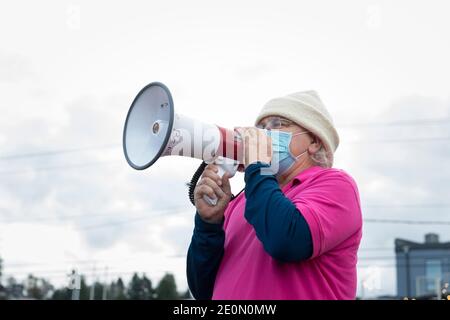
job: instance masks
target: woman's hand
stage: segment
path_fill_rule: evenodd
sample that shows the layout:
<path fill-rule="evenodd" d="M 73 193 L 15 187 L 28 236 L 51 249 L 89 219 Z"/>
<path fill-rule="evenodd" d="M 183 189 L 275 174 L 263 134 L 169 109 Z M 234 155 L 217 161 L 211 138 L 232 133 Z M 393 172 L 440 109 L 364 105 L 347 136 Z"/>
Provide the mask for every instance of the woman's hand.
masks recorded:
<path fill-rule="evenodd" d="M 264 130 L 253 127 L 240 127 L 235 130 L 241 135 L 243 146 L 243 156 L 244 164 L 244 169 L 251 164 L 259 161 L 265 163 L 270 163 L 272 158 L 272 143 L 271 139 Z M 241 167 L 238 169 L 242 170 L 243 168 Z"/>
<path fill-rule="evenodd" d="M 229 180 L 229 173 L 225 173 L 222 178 L 217 174 L 218 170 L 217 166 L 213 164 L 209 164 L 205 169 L 200 180 L 194 190 L 194 201 L 197 211 L 202 219 L 203 220 L 210 223 L 220 223 L 224 216 L 224 212 L 230 201 L 232 195 Z M 218 198 L 216 206 L 209 205 L 203 198 L 206 195 L 211 199 Z"/>

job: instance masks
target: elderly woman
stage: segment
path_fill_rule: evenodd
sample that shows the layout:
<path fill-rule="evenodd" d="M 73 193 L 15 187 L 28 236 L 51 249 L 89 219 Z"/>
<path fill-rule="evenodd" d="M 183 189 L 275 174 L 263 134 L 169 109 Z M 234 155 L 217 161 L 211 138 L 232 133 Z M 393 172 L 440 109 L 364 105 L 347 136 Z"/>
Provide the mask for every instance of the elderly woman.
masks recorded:
<path fill-rule="evenodd" d="M 220 179 L 215 165 L 208 165 L 194 192 L 196 210 L 194 230 L 187 258 L 187 277 L 190 290 L 196 299 L 355 299 L 357 284 L 356 273 L 357 253 L 362 233 L 362 218 L 358 191 L 355 181 L 343 170 L 332 168 L 333 154 L 340 142 L 330 116 L 315 91 L 306 91 L 271 100 L 265 105 L 256 120 L 256 128 L 240 128 L 245 147 L 245 191 L 232 201 L 228 173 Z M 210 206 L 203 199 L 204 195 L 219 198 L 217 206 Z M 269 146 L 269 152 L 260 152 L 265 145 Z"/>

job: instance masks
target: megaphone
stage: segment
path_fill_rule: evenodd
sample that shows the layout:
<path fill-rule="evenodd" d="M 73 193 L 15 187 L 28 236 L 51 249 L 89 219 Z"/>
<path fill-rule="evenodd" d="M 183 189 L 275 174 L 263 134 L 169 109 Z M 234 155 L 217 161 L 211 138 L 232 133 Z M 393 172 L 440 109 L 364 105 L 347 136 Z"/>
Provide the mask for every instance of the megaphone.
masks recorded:
<path fill-rule="evenodd" d="M 239 165 L 242 161 L 242 145 L 240 136 L 236 131 L 224 128 L 216 125 L 204 123 L 175 112 L 172 96 L 168 88 L 160 82 L 152 82 L 143 88 L 136 96 L 129 109 L 124 126 L 123 137 L 123 148 L 126 160 L 131 167 L 137 170 L 147 169 L 155 163 L 162 156 L 182 156 L 200 159 L 207 163 L 214 163 L 218 165 L 218 175 L 222 177 L 225 172 L 229 172 L 231 177 L 235 174 Z M 218 201 L 205 196 L 205 201 L 214 206 Z"/>

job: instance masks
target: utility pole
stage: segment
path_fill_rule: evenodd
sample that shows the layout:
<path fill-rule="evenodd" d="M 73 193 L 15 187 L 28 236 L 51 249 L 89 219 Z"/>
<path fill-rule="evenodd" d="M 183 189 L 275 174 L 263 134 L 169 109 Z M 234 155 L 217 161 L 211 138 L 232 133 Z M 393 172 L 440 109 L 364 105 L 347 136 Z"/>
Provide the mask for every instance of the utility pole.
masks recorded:
<path fill-rule="evenodd" d="M 93 268 L 92 279 L 92 283 L 90 289 L 90 300 L 94 300 L 95 296 L 95 287 L 96 277 L 95 279 L 96 273 L 96 267 L 94 263 Z"/>
<path fill-rule="evenodd" d="M 105 270 L 105 276 L 103 288 L 102 300 L 106 300 L 107 298 L 107 294 L 108 278 L 108 268 L 106 265 Z"/>
<path fill-rule="evenodd" d="M 76 271 L 77 270 L 72 270 L 72 273 L 68 276 L 70 276 L 69 289 L 72 289 L 72 300 L 79 300 L 80 292 L 80 286 L 81 282 L 80 281 L 80 277 Z"/>

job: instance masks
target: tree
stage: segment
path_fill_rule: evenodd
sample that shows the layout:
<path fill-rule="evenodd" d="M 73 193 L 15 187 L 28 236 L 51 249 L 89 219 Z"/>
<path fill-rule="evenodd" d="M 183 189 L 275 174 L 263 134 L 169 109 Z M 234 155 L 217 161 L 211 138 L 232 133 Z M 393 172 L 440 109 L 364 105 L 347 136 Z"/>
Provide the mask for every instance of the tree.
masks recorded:
<path fill-rule="evenodd" d="M 141 281 L 137 273 L 134 273 L 128 287 L 128 297 L 132 300 L 139 300 L 140 298 L 140 293 Z"/>
<path fill-rule="evenodd" d="M 2 283 L 2 275 L 3 261 L 1 257 L 0 258 L 0 286 Z"/>
<path fill-rule="evenodd" d="M 128 297 L 132 300 L 148 300 L 153 298 L 154 293 L 152 287 L 151 281 L 144 274 L 142 279 L 139 277 L 137 273 L 135 273 L 132 278 L 129 285 L 128 290 Z"/>
<path fill-rule="evenodd" d="M 17 282 L 15 278 L 10 276 L 7 280 L 6 289 L 7 295 L 7 299 L 20 299 L 24 297 L 24 288 L 23 284 Z"/>
<path fill-rule="evenodd" d="M 4 300 L 8 298 L 7 297 L 6 289 L 2 284 L 2 264 L 3 262 L 0 256 L 0 300 Z"/>
<path fill-rule="evenodd" d="M 144 295 L 144 299 L 146 300 L 150 300 L 154 298 L 155 293 L 152 287 L 152 285 L 151 280 L 147 278 L 145 274 L 144 274 L 142 278 L 142 283 Z"/>
<path fill-rule="evenodd" d="M 117 283 L 117 290 L 116 299 L 119 300 L 126 300 L 127 296 L 126 298 L 125 286 L 122 279 L 119 276 Z"/>
<path fill-rule="evenodd" d="M 54 291 L 52 296 L 51 299 L 56 300 L 71 300 L 72 296 L 72 290 L 71 290 L 67 288 L 61 288 Z"/>
<path fill-rule="evenodd" d="M 125 286 L 122 279 L 121 280 L 120 276 L 116 282 L 113 281 L 111 284 L 108 296 L 108 299 L 115 300 L 125 300 L 127 299 L 125 290 L 126 292 Z"/>
<path fill-rule="evenodd" d="M 53 291 L 53 286 L 46 280 L 42 278 L 39 278 L 35 277 L 31 274 L 30 274 L 27 279 L 25 287 L 26 293 L 26 295 L 28 298 L 40 300 L 45 299 L 48 297 L 50 292 Z"/>
<path fill-rule="evenodd" d="M 189 289 L 187 289 L 184 293 L 180 294 L 180 299 L 183 299 L 190 300 L 194 298 L 192 296 Z"/>
<path fill-rule="evenodd" d="M 79 299 L 82 300 L 89 300 L 90 296 L 90 288 L 86 283 L 85 277 L 84 275 L 80 275 L 80 294 Z"/>
<path fill-rule="evenodd" d="M 166 273 L 162 279 L 160 281 L 156 289 L 156 295 L 157 299 L 165 300 L 174 299 L 178 299 L 179 297 L 176 286 L 175 280 L 173 275 L 169 273 Z"/>
<path fill-rule="evenodd" d="M 104 284 L 96 281 L 92 284 L 94 287 L 94 300 L 102 300 L 103 298 L 103 288 Z"/>

